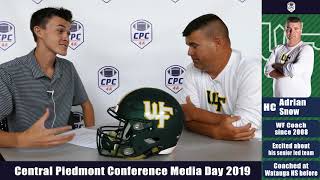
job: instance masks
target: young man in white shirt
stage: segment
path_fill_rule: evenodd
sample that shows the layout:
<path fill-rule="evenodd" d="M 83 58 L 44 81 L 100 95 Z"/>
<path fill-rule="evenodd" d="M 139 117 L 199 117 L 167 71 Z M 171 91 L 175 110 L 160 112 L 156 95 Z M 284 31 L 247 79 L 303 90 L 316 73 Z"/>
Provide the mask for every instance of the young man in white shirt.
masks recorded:
<path fill-rule="evenodd" d="M 186 38 L 186 43 L 189 47 L 188 54 L 192 59 L 193 63 L 188 66 L 184 79 L 183 86 L 183 90 L 181 94 L 181 102 L 186 118 L 186 127 L 190 130 L 216 139 L 233 140 L 249 140 L 255 137 L 261 137 L 261 67 L 258 60 L 244 59 L 238 51 L 232 50 L 227 26 L 219 17 L 213 14 L 206 14 L 195 19 L 188 24 L 183 33 Z"/>
<path fill-rule="evenodd" d="M 313 70 L 314 57 L 314 53 L 313 48 L 305 43 L 301 40 L 302 28 L 302 23 L 299 17 L 288 17 L 285 27 L 285 31 L 287 40 L 287 43 L 283 45 L 279 45 L 273 49 L 268 61 L 265 66 L 265 75 L 270 78 L 273 78 L 273 97 L 309 97 L 311 94 L 311 78 Z"/>

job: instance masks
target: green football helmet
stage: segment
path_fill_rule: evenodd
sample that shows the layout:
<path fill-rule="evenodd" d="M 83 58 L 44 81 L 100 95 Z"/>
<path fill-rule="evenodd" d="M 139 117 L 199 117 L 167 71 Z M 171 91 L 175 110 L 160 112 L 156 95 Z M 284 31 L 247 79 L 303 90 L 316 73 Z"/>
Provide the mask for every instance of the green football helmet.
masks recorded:
<path fill-rule="evenodd" d="M 171 95 L 159 89 L 151 88 L 142 88 L 133 91 L 125 96 L 119 103 L 117 106 L 108 109 L 108 114 L 110 115 L 119 121 L 119 126 L 103 126 L 97 129 L 97 145 L 99 154 L 106 156 L 119 157 L 135 159 L 140 159 L 148 157 L 155 154 L 169 154 L 175 147 L 181 135 L 183 126 L 184 116 L 181 106 Z"/>

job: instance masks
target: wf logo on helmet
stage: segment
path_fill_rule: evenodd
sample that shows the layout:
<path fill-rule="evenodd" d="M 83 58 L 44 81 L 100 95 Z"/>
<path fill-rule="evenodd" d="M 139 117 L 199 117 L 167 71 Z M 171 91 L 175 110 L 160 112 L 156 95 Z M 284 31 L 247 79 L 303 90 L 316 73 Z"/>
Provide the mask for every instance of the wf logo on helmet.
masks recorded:
<path fill-rule="evenodd" d="M 157 127 L 160 128 L 164 128 L 165 126 L 165 120 L 169 120 L 170 119 L 170 115 L 173 115 L 173 108 L 171 107 L 163 106 L 166 104 L 163 102 L 157 102 L 159 103 L 153 102 L 152 104 L 152 108 L 151 106 L 151 102 L 149 101 L 143 101 L 144 105 L 144 109 L 145 109 L 144 113 L 144 117 L 149 120 L 158 120 L 159 122 Z"/>
<path fill-rule="evenodd" d="M 110 94 L 114 91 L 119 87 L 119 71 L 115 68 L 111 66 L 106 66 L 100 69 L 99 68 L 98 75 L 98 84 L 99 88 L 108 94 Z"/>
<path fill-rule="evenodd" d="M 84 27 L 81 23 L 77 21 L 73 21 L 71 24 L 70 33 L 70 42 L 69 47 L 74 50 L 80 46 L 84 41 Z"/>
<path fill-rule="evenodd" d="M 2 50 L 6 50 L 10 47 L 16 42 L 15 33 L 15 29 L 14 25 L 9 22 L 4 21 L 0 21 L 0 47 Z"/>
<path fill-rule="evenodd" d="M 166 69 L 165 74 L 165 78 L 166 84 L 165 82 L 166 87 L 172 91 L 172 92 L 177 93 L 181 90 L 182 90 L 183 76 L 185 69 L 182 67 L 178 65 L 173 65 Z"/>
<path fill-rule="evenodd" d="M 140 48 L 142 49 L 149 44 L 152 40 L 152 24 L 149 22 L 145 20 L 137 20 L 131 24 L 131 41 Z"/>

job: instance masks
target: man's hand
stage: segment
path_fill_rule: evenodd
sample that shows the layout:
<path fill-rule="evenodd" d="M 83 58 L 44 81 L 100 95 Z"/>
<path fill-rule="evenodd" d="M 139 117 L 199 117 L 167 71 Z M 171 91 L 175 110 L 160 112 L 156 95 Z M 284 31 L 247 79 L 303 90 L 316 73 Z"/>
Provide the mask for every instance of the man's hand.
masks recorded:
<path fill-rule="evenodd" d="M 283 75 L 283 68 L 284 64 L 279 63 L 275 63 L 271 65 L 273 66 L 272 67 L 276 70 L 281 74 Z"/>
<path fill-rule="evenodd" d="M 45 121 L 47 120 L 49 116 L 49 112 L 47 108 L 46 111 L 30 128 L 23 132 L 18 134 L 17 139 L 17 147 L 23 148 L 40 147 L 50 147 L 63 144 L 73 139 L 73 138 L 75 134 L 61 135 L 57 135 L 59 134 L 67 131 L 71 129 L 72 128 L 71 126 L 67 126 L 58 128 L 47 129 L 44 125 Z"/>
<path fill-rule="evenodd" d="M 249 140 L 253 138 L 255 134 L 255 129 L 253 128 L 251 128 L 251 124 L 249 123 L 244 126 L 240 127 L 234 127 L 232 123 L 241 119 L 240 118 L 239 116 L 231 116 L 227 118 L 218 125 L 213 127 L 212 131 L 213 130 L 212 134 L 214 138 L 218 139 L 227 140 Z"/>
<path fill-rule="evenodd" d="M 186 122 L 191 121 L 192 121 L 193 114 L 196 112 L 194 112 L 196 108 L 192 102 L 191 101 L 190 96 L 187 96 L 186 99 L 186 104 L 183 105 L 183 107 L 185 115 L 185 120 Z"/>
<path fill-rule="evenodd" d="M 274 70 L 270 72 L 269 75 L 271 77 L 277 79 L 284 77 L 284 75 L 280 72 L 278 70 Z"/>
<path fill-rule="evenodd" d="M 228 140 L 236 140 L 240 141 L 249 140 L 253 138 L 254 136 L 255 130 L 253 127 L 251 130 L 251 124 L 248 124 L 244 126 L 240 127 L 234 127 L 232 123 L 240 119 L 240 117 L 238 116 L 227 116 L 229 117 L 225 118 L 219 123 L 215 125 L 196 121 L 192 121 L 186 122 L 186 127 L 190 130 L 204 135 L 209 136 L 215 139 Z"/>

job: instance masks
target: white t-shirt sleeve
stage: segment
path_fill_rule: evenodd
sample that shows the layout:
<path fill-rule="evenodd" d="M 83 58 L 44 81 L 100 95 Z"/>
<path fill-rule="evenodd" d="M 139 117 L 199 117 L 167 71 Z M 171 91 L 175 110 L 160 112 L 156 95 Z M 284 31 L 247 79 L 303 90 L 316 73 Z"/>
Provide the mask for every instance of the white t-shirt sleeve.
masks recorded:
<path fill-rule="evenodd" d="M 198 91 L 197 82 L 197 77 L 199 77 L 200 73 L 193 65 L 194 64 L 189 64 L 191 65 L 188 65 L 187 69 L 184 75 L 183 84 L 183 89 L 180 94 L 179 99 L 179 103 L 182 104 L 186 104 L 186 97 L 189 96 L 190 96 L 192 102 L 195 106 L 199 108 L 200 107 L 200 103 Z"/>
<path fill-rule="evenodd" d="M 261 65 L 258 60 L 251 60 L 239 67 L 238 73 L 235 75 L 239 76 L 238 87 L 238 93 L 236 102 L 235 107 L 234 115 L 237 115 L 241 117 L 241 119 L 233 124 L 238 127 L 246 125 L 247 123 L 251 123 L 253 127 L 260 131 L 261 127 L 261 121 L 262 117 L 261 112 Z"/>
<path fill-rule="evenodd" d="M 311 75 L 313 70 L 314 56 L 314 52 L 312 47 L 308 45 L 305 45 L 301 50 L 297 58 L 297 61 L 293 63 L 292 62 L 288 63 L 285 64 L 283 69 L 286 76 L 288 76 L 292 77 L 298 75 L 298 76 L 303 74 L 306 73 L 309 75 Z"/>
<path fill-rule="evenodd" d="M 271 55 L 270 53 L 269 59 L 266 63 L 264 67 L 264 73 L 266 77 L 271 78 L 269 74 L 270 74 L 270 71 L 271 73 L 274 69 L 272 66 L 273 63 L 274 65 L 276 56 L 276 51 L 277 47 L 273 49 Z"/>

